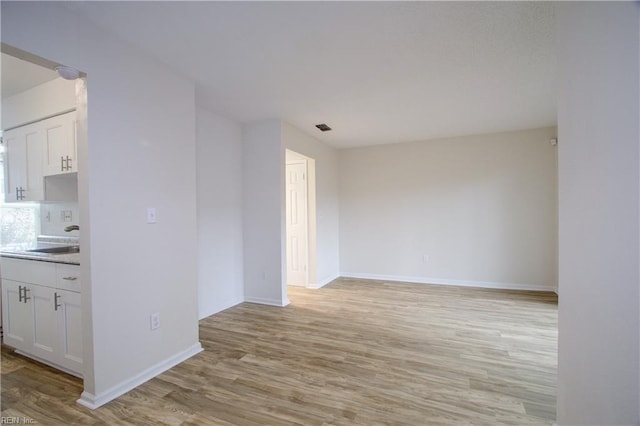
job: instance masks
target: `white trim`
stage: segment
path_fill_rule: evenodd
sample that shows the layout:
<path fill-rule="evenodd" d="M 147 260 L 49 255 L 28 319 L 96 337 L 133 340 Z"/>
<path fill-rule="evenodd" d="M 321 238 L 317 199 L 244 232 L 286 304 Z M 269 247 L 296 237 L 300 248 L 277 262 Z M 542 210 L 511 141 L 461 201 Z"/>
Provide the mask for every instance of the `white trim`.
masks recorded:
<path fill-rule="evenodd" d="M 290 304 L 288 297 L 283 300 L 272 299 L 262 298 L 248 297 L 250 298 L 245 298 L 245 302 L 252 303 L 267 305 L 280 307 L 284 307 Z"/>
<path fill-rule="evenodd" d="M 189 348 L 146 369 L 134 376 L 110 388 L 106 391 L 98 395 L 94 395 L 86 391 L 82 392 L 81 397 L 76 402 L 81 405 L 93 410 L 115 399 L 151 379 L 200 352 L 204 350 L 198 341 Z"/>
<path fill-rule="evenodd" d="M 356 273 L 351 273 L 343 272 L 340 277 L 350 278 L 367 279 L 386 281 L 405 282 L 422 284 L 443 285 L 473 287 L 496 289 L 517 290 L 540 291 L 555 291 L 554 287 L 534 284 L 507 283 L 501 282 L 489 282 L 464 280 L 446 279 L 423 277 L 384 275 Z"/>
<path fill-rule="evenodd" d="M 205 311 L 205 313 L 199 313 L 199 321 L 205 318 L 213 315 L 227 309 L 237 305 L 243 302 L 243 298 L 238 298 L 240 299 L 233 300 L 227 303 L 225 303 L 219 307 Z"/>
<path fill-rule="evenodd" d="M 340 278 L 341 274 L 336 274 L 316 284 L 312 283 L 311 283 L 306 287 L 308 288 L 315 289 L 319 289 L 339 278 Z"/>

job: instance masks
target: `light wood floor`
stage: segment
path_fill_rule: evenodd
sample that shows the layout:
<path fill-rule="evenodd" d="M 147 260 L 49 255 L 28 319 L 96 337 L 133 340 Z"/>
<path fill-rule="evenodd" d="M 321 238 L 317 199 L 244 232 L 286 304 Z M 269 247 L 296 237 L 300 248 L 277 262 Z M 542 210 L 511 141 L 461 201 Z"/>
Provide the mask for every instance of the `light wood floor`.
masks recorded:
<path fill-rule="evenodd" d="M 244 303 L 201 321 L 199 334 L 205 351 L 94 412 L 74 403 L 83 389 L 81 381 L 11 353 L 6 347 L 2 351 L 2 416 L 27 416 L 44 425 L 94 424 L 99 425 L 260 425 L 303 424 L 375 425 L 379 424 L 438 425 L 551 424 L 555 418 L 557 346 L 557 296 L 552 293 L 520 292 L 340 279 L 320 290 L 290 288 L 291 306 L 280 308 Z"/>

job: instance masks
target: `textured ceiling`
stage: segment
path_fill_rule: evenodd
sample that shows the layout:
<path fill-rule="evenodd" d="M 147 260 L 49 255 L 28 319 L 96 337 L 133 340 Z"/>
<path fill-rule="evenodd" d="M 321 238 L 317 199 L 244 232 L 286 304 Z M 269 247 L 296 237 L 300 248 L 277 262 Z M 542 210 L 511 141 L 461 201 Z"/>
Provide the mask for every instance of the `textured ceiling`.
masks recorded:
<path fill-rule="evenodd" d="M 1 98 L 5 98 L 34 87 L 45 82 L 52 80 L 58 77 L 57 72 L 8 55 L 3 53 L 0 57 L 1 62 L 0 66 L 1 74 Z"/>
<path fill-rule="evenodd" d="M 69 2 L 68 6 L 107 30 L 115 33 L 196 82 L 197 104 L 241 122 L 280 118 L 334 146 L 345 147 L 504 131 L 552 125 L 556 124 L 554 26 L 553 5 L 545 2 L 198 2 Z M 335 130 L 321 134 L 313 125 L 323 121 Z"/>

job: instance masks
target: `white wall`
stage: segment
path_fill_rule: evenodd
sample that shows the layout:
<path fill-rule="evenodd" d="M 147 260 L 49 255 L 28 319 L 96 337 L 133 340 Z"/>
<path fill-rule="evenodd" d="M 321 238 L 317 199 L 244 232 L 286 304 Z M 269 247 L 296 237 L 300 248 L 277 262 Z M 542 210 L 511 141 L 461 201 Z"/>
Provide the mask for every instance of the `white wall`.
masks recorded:
<path fill-rule="evenodd" d="M 559 347 L 557 420 L 559 425 L 630 425 L 639 423 L 639 264 L 639 149 L 639 15 L 637 3 L 581 3 L 557 4 L 557 28 L 559 79 L 558 125 L 559 141 Z"/>
<path fill-rule="evenodd" d="M 75 86 L 75 82 L 57 78 L 15 95 L 2 100 L 2 129 L 6 129 L 14 127 L 62 112 L 67 111 L 76 107 Z"/>
<path fill-rule="evenodd" d="M 343 275 L 420 282 L 554 290 L 556 286 L 557 208 L 556 181 L 557 174 L 556 147 L 549 145 L 549 139 L 556 136 L 554 127 L 522 131 L 343 150 L 340 154 L 340 264 Z"/>
<path fill-rule="evenodd" d="M 243 231 L 245 295 L 246 301 L 282 306 L 289 304 L 286 294 L 285 277 L 286 273 L 285 254 L 285 224 L 284 171 L 285 153 L 281 138 L 281 122 L 276 119 L 243 125 Z"/>
<path fill-rule="evenodd" d="M 317 272 L 315 279 L 311 277 L 311 285 L 315 287 L 326 284 L 339 276 L 340 267 L 339 262 L 339 190 L 338 167 L 338 151 L 332 147 L 323 143 L 292 126 L 287 123 L 282 123 L 282 140 L 285 148 L 290 149 L 315 160 L 316 196 L 316 219 L 317 239 L 316 250 Z"/>
<path fill-rule="evenodd" d="M 92 406 L 101 404 L 200 350 L 198 342 L 195 123 L 194 86 L 159 63 L 92 26 L 59 3 L 2 2 L 2 42 L 50 60 L 78 68 L 88 74 L 88 121 L 79 125 L 88 127 L 88 143 L 79 142 L 79 179 L 83 321 L 85 373 L 83 403 Z M 150 332 L 150 315 L 153 311 L 161 314 L 161 328 Z M 157 224 L 146 224 L 146 207 L 157 207 Z"/>
<path fill-rule="evenodd" d="M 197 193 L 198 243 L 198 304 L 199 318 L 206 317 L 243 301 L 244 296 L 243 269 L 242 192 L 243 188 L 242 151 L 242 129 L 240 125 L 201 108 L 197 108 L 196 125 Z"/>
<path fill-rule="evenodd" d="M 244 226 L 243 230 L 245 295 L 246 301 L 282 306 L 289 303 L 286 292 L 285 199 L 284 176 L 286 149 L 291 149 L 314 159 L 316 166 L 317 238 L 317 272 L 315 285 L 324 285 L 338 276 L 338 219 L 337 154 L 335 150 L 279 120 L 268 120 L 260 122 L 245 124 L 243 128 L 243 166 Z"/>

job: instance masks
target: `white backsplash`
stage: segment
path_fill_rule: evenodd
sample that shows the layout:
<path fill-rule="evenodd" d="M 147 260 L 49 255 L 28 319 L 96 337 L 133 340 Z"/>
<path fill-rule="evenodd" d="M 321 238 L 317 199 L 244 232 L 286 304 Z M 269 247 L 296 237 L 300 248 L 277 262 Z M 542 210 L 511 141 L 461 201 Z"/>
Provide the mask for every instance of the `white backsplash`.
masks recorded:
<path fill-rule="evenodd" d="M 79 206 L 77 202 L 66 202 L 64 203 L 45 203 L 41 204 L 40 209 L 41 228 L 40 232 L 44 235 L 61 236 L 79 236 L 79 231 L 64 232 L 66 226 L 79 224 Z"/>

